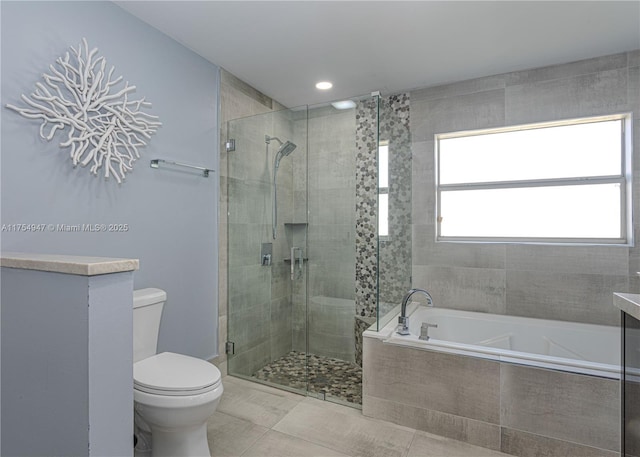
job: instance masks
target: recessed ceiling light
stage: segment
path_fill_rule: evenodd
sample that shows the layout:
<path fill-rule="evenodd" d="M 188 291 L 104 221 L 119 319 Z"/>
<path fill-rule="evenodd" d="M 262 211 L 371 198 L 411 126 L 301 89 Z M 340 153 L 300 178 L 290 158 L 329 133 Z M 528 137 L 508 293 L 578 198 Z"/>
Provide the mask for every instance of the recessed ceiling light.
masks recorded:
<path fill-rule="evenodd" d="M 356 103 L 354 101 L 350 100 L 342 100 L 344 101 L 340 101 L 332 102 L 331 105 L 335 108 L 341 110 L 354 108 L 356 107 Z"/>
<path fill-rule="evenodd" d="M 322 90 L 326 90 L 331 89 L 333 85 L 331 82 L 326 81 L 322 81 L 317 83 L 316 84 L 315 88 Z"/>

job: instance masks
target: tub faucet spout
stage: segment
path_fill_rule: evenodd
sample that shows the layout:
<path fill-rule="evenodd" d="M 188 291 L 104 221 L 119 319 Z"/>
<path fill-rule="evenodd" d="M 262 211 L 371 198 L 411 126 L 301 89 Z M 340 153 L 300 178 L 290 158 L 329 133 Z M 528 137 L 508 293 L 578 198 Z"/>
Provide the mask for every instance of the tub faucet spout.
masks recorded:
<path fill-rule="evenodd" d="M 416 293 L 420 293 L 424 295 L 427 299 L 427 305 L 433 308 L 433 299 L 430 294 L 430 293 L 423 289 L 417 288 L 411 288 L 404 297 L 402 301 L 401 308 L 401 313 L 398 319 L 398 324 L 397 328 L 396 333 L 403 335 L 407 335 L 410 334 L 409 329 L 409 321 L 406 315 L 406 309 L 410 298 Z"/>

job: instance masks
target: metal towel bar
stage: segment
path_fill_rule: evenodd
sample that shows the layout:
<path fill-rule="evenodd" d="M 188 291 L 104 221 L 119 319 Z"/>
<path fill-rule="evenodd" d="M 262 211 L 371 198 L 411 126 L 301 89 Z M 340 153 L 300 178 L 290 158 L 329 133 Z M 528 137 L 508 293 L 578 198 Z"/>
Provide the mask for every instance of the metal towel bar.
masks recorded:
<path fill-rule="evenodd" d="M 209 172 L 213 172 L 214 170 L 202 167 L 171 161 L 166 160 L 162 159 L 152 159 L 150 162 L 150 167 L 156 169 L 160 167 L 160 164 L 176 166 L 188 168 L 197 170 L 201 172 L 204 177 L 209 177 Z"/>

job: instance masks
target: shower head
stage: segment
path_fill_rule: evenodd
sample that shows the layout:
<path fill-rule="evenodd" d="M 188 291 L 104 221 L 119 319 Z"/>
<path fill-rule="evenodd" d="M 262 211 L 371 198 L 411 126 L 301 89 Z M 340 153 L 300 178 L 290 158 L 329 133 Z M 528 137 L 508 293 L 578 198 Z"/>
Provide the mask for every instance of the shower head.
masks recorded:
<path fill-rule="evenodd" d="M 280 161 L 283 157 L 289 156 L 297 146 L 297 145 L 289 141 L 287 141 L 281 145 L 276 154 L 274 168 L 278 170 Z"/>
<path fill-rule="evenodd" d="M 297 145 L 290 141 L 282 142 L 278 137 L 270 137 L 269 135 L 265 135 L 266 149 L 267 147 L 267 154 L 269 150 L 268 144 L 269 145 L 271 140 L 277 140 L 280 146 L 275 155 L 273 174 L 273 189 L 272 212 L 272 235 L 274 240 L 276 239 L 277 229 L 277 192 L 276 177 L 281 159 L 289 155 L 296 149 Z"/>
<path fill-rule="evenodd" d="M 267 135 L 265 135 L 265 142 L 269 145 L 271 140 L 275 140 L 281 145 L 277 151 L 275 157 L 274 166 L 277 170 L 281 159 L 289 155 L 296 149 L 297 145 L 290 141 L 282 142 L 279 138 L 275 137 L 270 137 Z"/>
<path fill-rule="evenodd" d="M 276 154 L 277 155 L 281 155 L 281 157 L 285 157 L 289 155 L 292 151 L 296 149 L 297 145 L 295 144 L 290 141 L 287 141 L 281 145 Z"/>

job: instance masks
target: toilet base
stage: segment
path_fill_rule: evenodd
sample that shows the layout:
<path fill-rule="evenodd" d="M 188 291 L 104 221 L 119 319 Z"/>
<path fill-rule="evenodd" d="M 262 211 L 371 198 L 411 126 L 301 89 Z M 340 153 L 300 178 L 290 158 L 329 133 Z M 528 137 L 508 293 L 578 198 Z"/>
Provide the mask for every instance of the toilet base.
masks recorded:
<path fill-rule="evenodd" d="M 143 431 L 151 431 L 151 457 L 210 457 L 210 451 L 207 438 L 207 420 L 214 414 L 223 392 L 223 387 L 221 383 L 215 389 L 201 394 L 190 396 L 166 396 L 151 394 L 134 389 L 134 399 L 135 421 L 136 426 Z"/>
<path fill-rule="evenodd" d="M 210 457 L 211 453 L 208 445 L 207 434 L 207 424 L 205 423 L 200 426 L 187 429 L 181 429 L 179 433 L 171 431 L 157 430 L 152 427 L 151 438 L 151 457 Z"/>

